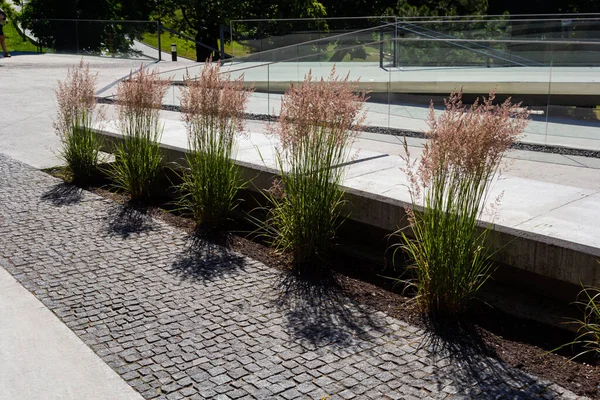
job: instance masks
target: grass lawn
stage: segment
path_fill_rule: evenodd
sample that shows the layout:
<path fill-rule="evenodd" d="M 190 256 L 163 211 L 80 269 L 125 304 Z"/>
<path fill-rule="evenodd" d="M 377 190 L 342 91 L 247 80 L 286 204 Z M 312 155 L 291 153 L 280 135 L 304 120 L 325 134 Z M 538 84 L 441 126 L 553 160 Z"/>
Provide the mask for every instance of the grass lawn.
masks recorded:
<path fill-rule="evenodd" d="M 37 46 L 28 39 L 24 40 L 22 36 L 20 36 L 16 28 L 12 23 L 7 23 L 9 24 L 3 26 L 3 30 L 5 37 L 7 50 L 10 52 L 37 52 Z"/>
<path fill-rule="evenodd" d="M 171 44 L 174 43 L 177 45 L 177 50 L 178 56 L 195 60 L 196 58 L 195 47 L 195 43 L 164 31 L 161 35 L 161 48 L 164 52 L 171 53 Z M 236 42 L 225 45 L 225 51 L 228 55 L 233 53 L 236 57 L 247 54 L 249 52 L 243 46 Z M 146 44 L 156 48 L 158 45 L 158 39 L 156 34 L 147 33 L 143 35 L 141 41 Z"/>
<path fill-rule="evenodd" d="M 194 60 L 196 59 L 195 47 L 195 43 L 164 31 L 161 35 L 161 48 L 164 52 L 171 53 L 171 44 L 175 43 L 177 47 L 178 56 Z M 342 60 L 338 60 L 338 62 L 351 62 L 371 61 L 369 62 L 379 61 L 379 47 L 376 45 L 363 45 L 362 50 L 362 55 L 358 58 L 352 58 L 349 53 L 344 56 Z M 251 51 L 236 41 L 225 45 L 225 52 L 236 57 L 242 57 L 251 53 Z M 157 34 L 146 33 L 142 37 L 142 42 L 156 48 L 158 44 Z M 337 46 L 332 43 L 327 46 L 327 51 L 321 53 L 322 61 L 326 61 L 334 55 Z M 355 46 L 358 48 L 361 46 Z"/>

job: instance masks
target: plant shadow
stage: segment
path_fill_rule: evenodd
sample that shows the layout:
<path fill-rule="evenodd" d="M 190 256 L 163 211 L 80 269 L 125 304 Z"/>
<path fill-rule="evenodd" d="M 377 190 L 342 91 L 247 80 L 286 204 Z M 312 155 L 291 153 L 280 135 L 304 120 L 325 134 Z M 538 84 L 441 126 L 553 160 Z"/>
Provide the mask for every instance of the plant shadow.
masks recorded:
<path fill-rule="evenodd" d="M 357 344 L 357 340 L 367 340 L 383 335 L 386 331 L 387 324 L 384 318 L 366 307 L 352 300 L 345 296 L 341 287 L 330 272 L 319 276 L 310 276 L 300 273 L 296 270 L 291 270 L 283 274 L 276 286 L 277 290 L 276 304 L 282 309 L 287 319 L 287 329 L 291 335 L 295 337 L 305 344 L 313 346 L 320 346 L 331 344 L 344 348 Z"/>
<path fill-rule="evenodd" d="M 82 200 L 83 196 L 83 189 L 74 185 L 70 183 L 65 182 L 61 182 L 56 184 L 42 195 L 41 198 L 43 200 L 51 203 L 56 206 L 66 206 L 78 203 Z"/>
<path fill-rule="evenodd" d="M 174 274 L 184 280 L 201 281 L 219 279 L 244 270 L 246 265 L 244 257 L 230 250 L 229 245 L 229 241 L 230 235 L 225 232 L 206 231 L 199 229 L 190 235 L 187 241 L 184 252 L 179 255 L 173 264 L 171 269 Z"/>
<path fill-rule="evenodd" d="M 419 347 L 426 350 L 432 356 L 436 372 L 435 376 L 439 390 L 443 389 L 446 382 L 451 381 L 453 386 L 459 390 L 457 395 L 469 398 L 499 399 L 509 398 L 522 399 L 539 398 L 542 394 L 546 399 L 561 398 L 560 394 L 554 392 L 548 387 L 549 383 L 544 383 L 532 376 L 499 360 L 496 350 L 485 341 L 480 328 L 469 322 L 437 317 L 427 317 L 426 322 L 427 327 L 424 340 Z"/>
<path fill-rule="evenodd" d="M 147 208 L 142 205 L 131 203 L 114 205 L 109 209 L 107 219 L 107 230 L 110 235 L 117 235 L 124 239 L 126 239 L 132 235 L 154 230 L 155 226 L 151 216 L 148 213 Z"/>

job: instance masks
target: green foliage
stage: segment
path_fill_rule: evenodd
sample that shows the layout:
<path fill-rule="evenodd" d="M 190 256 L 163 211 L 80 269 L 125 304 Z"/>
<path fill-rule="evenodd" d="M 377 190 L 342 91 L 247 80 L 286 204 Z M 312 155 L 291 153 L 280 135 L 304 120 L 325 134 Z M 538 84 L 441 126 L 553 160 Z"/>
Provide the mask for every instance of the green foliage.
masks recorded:
<path fill-rule="evenodd" d="M 149 72 L 140 68 L 136 75 L 130 74 L 129 78 L 121 82 L 117 87 L 117 93 L 119 112 L 119 122 L 123 140 L 117 147 L 115 154 L 115 161 L 111 166 L 110 171 L 116 187 L 129 193 L 132 201 L 148 201 L 161 169 L 163 159 L 160 144 L 163 128 L 159 120 L 159 112 L 162 102 L 170 81 L 161 79 L 156 71 Z"/>
<path fill-rule="evenodd" d="M 153 1 L 127 0 L 118 2 L 88 1 L 77 1 L 66 7 L 63 0 L 30 0 L 23 9 L 21 19 L 25 27 L 31 29 L 41 45 L 62 52 L 91 52 L 108 51 L 112 53 L 126 53 L 130 51 L 130 47 L 133 38 L 138 37 L 141 33 L 153 28 L 153 24 L 143 23 L 111 23 L 97 22 L 93 20 L 148 20 L 150 12 L 154 9 L 155 5 Z M 47 19 L 76 19 L 93 21 L 51 21 Z"/>
<path fill-rule="evenodd" d="M 283 99 L 279 125 L 276 130 L 281 144 L 276 153 L 281 177 L 265 195 L 271 206 L 264 226 L 265 234 L 277 249 L 291 254 L 297 271 L 303 274 L 319 276 L 327 272 L 327 257 L 330 243 L 343 219 L 344 193 L 339 189 L 343 176 L 343 165 L 350 158 L 350 147 L 354 138 L 353 129 L 356 123 L 362 121 L 359 112 L 365 99 L 364 94 L 354 94 L 355 85 L 346 79 L 338 79 L 333 68 L 328 80 L 313 81 L 310 71 L 302 85 L 294 86 L 287 91 Z"/>
<path fill-rule="evenodd" d="M 454 1 L 444 0 L 440 1 L 434 0 L 404 0 L 398 0 L 396 7 L 396 15 L 403 17 L 449 16 L 462 15 L 485 15 L 488 8 L 488 0 L 462 0 Z"/>
<path fill-rule="evenodd" d="M 411 217 L 411 227 L 415 240 L 411 239 L 402 231 L 400 235 L 404 244 L 402 248 L 414 263 L 412 269 L 415 274 L 413 283 L 416 288 L 419 302 L 424 309 L 435 314 L 456 314 L 465 310 L 469 301 L 490 276 L 492 266 L 489 260 L 490 255 L 484 246 L 491 231 L 491 225 L 486 226 L 481 232 L 477 232 L 477 219 L 481 202 L 485 194 L 487 181 L 483 181 L 481 176 L 464 177 L 438 170 L 433 178 L 430 188 L 425 195 L 425 204 L 422 210 L 413 209 Z"/>
<path fill-rule="evenodd" d="M 179 188 L 182 196 L 179 202 L 181 206 L 191 212 L 197 224 L 208 230 L 221 230 L 237 204 L 236 194 L 244 185 L 240 183 L 240 172 L 232 157 L 237 137 L 243 129 L 245 105 L 251 91 L 245 90 L 243 77 L 234 80 L 227 74 L 221 73 L 219 64 L 207 60 L 198 78 L 192 79 L 188 73 L 186 77 L 186 84 L 182 89 L 181 99 L 182 117 L 186 126 L 190 151 L 186 156 L 188 167 L 184 171 L 182 177 L 183 182 Z"/>
<path fill-rule="evenodd" d="M 551 351 L 555 352 L 566 347 L 577 346 L 581 351 L 571 358 L 574 359 L 589 354 L 600 356 L 600 288 L 594 287 L 583 287 L 578 296 L 574 304 L 578 306 L 583 313 L 583 319 L 570 322 L 579 326 L 577 333 L 577 337 L 572 341 L 561 346 Z"/>
<path fill-rule="evenodd" d="M 12 4 L 10 4 L 5 0 L 0 0 L 0 10 L 2 10 L 6 15 L 7 20 L 9 20 L 9 21 L 18 17 L 19 13 L 14 10 L 12 6 Z"/>
<path fill-rule="evenodd" d="M 232 210 L 237 206 L 236 194 L 244 185 L 240 184 L 240 174 L 239 169 L 231 157 L 231 147 L 215 137 L 199 139 L 204 143 L 191 143 L 192 148 L 190 153 L 186 155 L 187 167 L 183 172 L 182 177 L 183 182 L 179 188 L 182 195 L 179 202 L 182 208 L 191 212 L 198 226 L 214 230 L 221 230 L 229 217 Z"/>
<path fill-rule="evenodd" d="M 13 7 L 4 0 L 0 0 L 0 8 L 6 15 L 6 19 L 4 24 L 2 27 L 5 38 L 5 42 L 8 52 L 33 52 L 37 51 L 37 47 L 28 39 L 24 36 L 20 35 L 16 27 L 16 24 L 21 14 L 14 10 Z"/>
<path fill-rule="evenodd" d="M 570 344 L 575 344 L 583 346 L 585 350 L 576 356 L 579 356 L 591 352 L 600 357 L 600 288 L 584 288 L 580 294 L 580 296 L 585 298 L 581 301 L 576 302 L 583 308 L 584 316 L 582 320 L 578 322 L 580 326 L 577 338 Z"/>
<path fill-rule="evenodd" d="M 13 20 L 9 19 L 9 20 L 3 27 L 3 32 L 5 36 L 5 40 L 8 52 L 37 52 L 37 46 L 33 43 L 26 37 L 20 35 L 15 26 Z"/>
<path fill-rule="evenodd" d="M 193 37 L 195 41 L 200 42 L 215 49 L 219 49 L 219 33 L 221 25 L 229 26 L 230 20 L 260 18 L 320 18 L 326 16 L 326 11 L 324 5 L 318 1 L 266 1 L 258 2 L 227 0 L 169 0 L 162 2 L 156 13 L 163 21 L 177 30 Z M 196 46 L 196 61 L 204 61 L 210 57 L 215 58 L 219 55 L 207 48 L 200 46 Z M 225 39 L 229 41 L 228 34 Z M 236 33 L 241 31 L 237 28 Z"/>
<path fill-rule="evenodd" d="M 345 203 L 344 194 L 337 186 L 341 179 L 341 170 L 331 168 L 335 157 L 340 155 L 321 148 L 333 145 L 330 141 L 324 140 L 319 143 L 314 143 L 317 153 L 304 152 L 290 161 L 295 164 L 289 172 L 285 172 L 283 157 L 279 156 L 278 160 L 281 176 L 281 191 L 274 188 L 265 194 L 272 207 L 269 212 L 265 226 L 267 235 L 271 237 L 273 246 L 277 249 L 292 254 L 295 267 L 302 273 L 316 275 L 325 273 L 330 243 L 343 219 L 342 212 Z M 318 157 L 325 154 L 324 160 Z"/>
<path fill-rule="evenodd" d="M 425 147 L 418 169 L 414 171 L 408 154 L 408 174 L 413 207 L 407 211 L 413 238 L 403 231 L 398 232 L 402 242 L 401 248 L 412 260 L 411 270 L 414 274 L 413 280 L 409 281 L 416 289 L 418 301 L 423 310 L 436 315 L 460 314 L 466 310 L 469 302 L 490 276 L 492 271 L 491 254 L 486 245 L 493 226 L 478 227 L 478 220 L 487 201 L 491 181 L 497 173 L 502 156 L 526 127 L 528 113 L 507 101 L 499 106 L 493 105 L 494 95 L 493 91 L 489 98 L 466 109 L 461 101 L 461 93 L 451 95 L 444 113 L 437 118 L 432 105 L 430 110 L 429 123 L 431 129 L 428 134 L 430 141 Z"/>
<path fill-rule="evenodd" d="M 85 66 L 81 60 L 79 65 L 73 69 L 69 69 L 66 80 L 58 83 L 56 94 L 58 106 L 58 113 L 57 118 L 53 124 L 56 132 L 61 138 L 62 148 L 60 153 L 72 174 L 74 182 L 85 182 L 94 176 L 97 172 L 101 143 L 92 128 L 96 108 L 95 93 L 96 77 L 89 72 L 89 65 Z"/>
<path fill-rule="evenodd" d="M 230 19 L 243 18 L 248 16 L 247 10 L 251 2 L 243 2 L 232 0 L 224 0 L 219 1 L 213 0 L 168 0 L 163 2 L 159 12 L 162 19 L 168 22 L 174 29 L 190 36 L 196 41 L 218 50 L 218 43 L 220 28 L 221 25 L 228 25 Z M 217 58 L 218 54 L 208 48 L 201 46 L 196 46 L 196 52 L 195 57 L 197 61 L 202 62 L 211 57 Z"/>
<path fill-rule="evenodd" d="M 91 127 L 91 122 L 89 117 L 83 115 L 80 119 L 73 124 L 71 133 L 63 136 L 61 139 L 63 146 L 60 154 L 65 161 L 72 175 L 74 182 L 81 183 L 87 182 L 98 174 L 98 165 L 100 161 L 100 149 L 102 144 L 95 132 Z"/>
<path fill-rule="evenodd" d="M 162 130 L 155 126 L 146 131 L 136 130 L 126 133 L 123 138 L 123 142 L 118 146 L 115 155 L 115 161 L 110 168 L 110 172 L 116 188 L 127 191 L 130 195 L 132 201 L 149 201 L 151 193 L 159 175 L 163 159 L 160 146 L 160 139 L 162 134 Z"/>
<path fill-rule="evenodd" d="M 171 52 L 171 44 L 176 44 L 178 56 L 190 59 L 196 59 L 196 46 L 194 42 L 182 38 L 177 35 L 172 34 L 168 32 L 162 32 L 161 37 L 161 47 L 162 51 L 169 53 Z M 233 54 L 237 57 L 245 55 L 247 51 L 244 46 L 234 41 L 234 42 L 225 44 L 225 53 L 229 54 Z M 156 33 L 146 33 L 141 36 L 141 41 L 153 47 L 158 48 L 158 38 Z M 220 41 L 218 47 L 220 50 Z"/>

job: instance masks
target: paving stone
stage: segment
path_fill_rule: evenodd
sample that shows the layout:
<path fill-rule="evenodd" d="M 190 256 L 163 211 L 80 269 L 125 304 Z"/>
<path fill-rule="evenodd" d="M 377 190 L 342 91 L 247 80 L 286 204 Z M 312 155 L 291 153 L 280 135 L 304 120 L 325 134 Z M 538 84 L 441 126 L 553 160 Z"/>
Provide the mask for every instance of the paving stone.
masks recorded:
<path fill-rule="evenodd" d="M 452 396 L 472 398 L 577 398 L 574 394 L 482 356 L 457 360 L 421 345 L 426 337 L 420 329 L 355 304 L 341 297 L 318 299 L 288 290 L 289 304 L 281 301 L 282 272 L 220 247 L 206 243 L 193 243 L 185 233 L 160 221 L 85 191 L 74 189 L 47 175 L 0 154 L 0 262 L 24 287 L 32 292 L 110 366 L 146 398 L 182 399 L 301 399 L 326 397 L 346 399 L 393 398 L 439 399 Z M 468 374 L 473 368 L 482 371 L 476 377 Z"/>

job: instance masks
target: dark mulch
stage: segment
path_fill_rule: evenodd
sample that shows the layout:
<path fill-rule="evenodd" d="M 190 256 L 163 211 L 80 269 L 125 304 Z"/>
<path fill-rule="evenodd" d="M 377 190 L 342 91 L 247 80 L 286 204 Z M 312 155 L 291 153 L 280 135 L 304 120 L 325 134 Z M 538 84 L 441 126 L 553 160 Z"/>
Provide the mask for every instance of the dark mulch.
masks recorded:
<path fill-rule="evenodd" d="M 588 396 L 593 399 L 600 399 L 600 361 L 596 358 L 586 357 L 570 360 L 581 349 L 565 348 L 557 353 L 552 350 L 574 339 L 574 334 L 568 331 L 523 319 L 498 311 L 486 305 L 482 305 L 466 317 L 469 328 L 490 354 L 512 366 L 556 383 L 580 395 Z M 363 260 L 357 260 L 344 256 L 343 250 L 334 254 L 334 278 L 342 289 L 345 295 L 376 310 L 382 311 L 393 317 L 425 329 L 431 329 L 430 320 L 420 312 L 412 298 L 403 294 L 402 288 L 393 281 L 381 276 L 382 265 L 369 265 Z M 242 231 L 232 232 L 226 243 L 231 249 L 279 270 L 290 271 L 290 259 L 257 240 L 251 240 L 251 226 L 242 226 Z M 171 207 L 167 202 L 147 207 L 144 211 L 149 215 L 190 233 L 194 233 L 194 225 L 192 221 L 167 210 Z M 126 203 L 126 196 L 98 186 L 89 186 L 85 189 L 120 203 Z M 65 180 L 65 175 L 55 168 L 46 172 Z M 465 334 L 464 328 L 460 334 Z"/>

